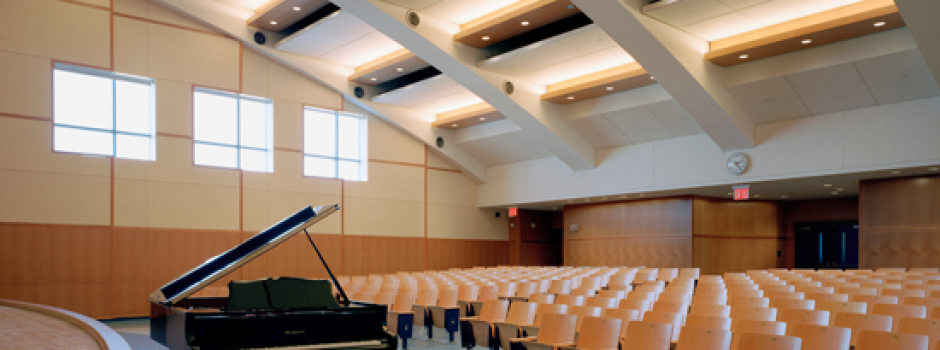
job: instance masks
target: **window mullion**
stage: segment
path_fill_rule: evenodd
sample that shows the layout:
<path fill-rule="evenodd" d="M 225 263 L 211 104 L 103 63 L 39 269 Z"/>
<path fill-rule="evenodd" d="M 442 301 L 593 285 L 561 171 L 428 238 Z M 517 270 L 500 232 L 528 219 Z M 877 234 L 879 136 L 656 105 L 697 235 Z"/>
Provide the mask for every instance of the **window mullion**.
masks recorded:
<path fill-rule="evenodd" d="M 112 85 L 112 126 L 111 130 L 112 136 L 112 156 L 115 157 L 117 156 L 117 106 L 117 81 L 113 78 L 111 79 Z"/>

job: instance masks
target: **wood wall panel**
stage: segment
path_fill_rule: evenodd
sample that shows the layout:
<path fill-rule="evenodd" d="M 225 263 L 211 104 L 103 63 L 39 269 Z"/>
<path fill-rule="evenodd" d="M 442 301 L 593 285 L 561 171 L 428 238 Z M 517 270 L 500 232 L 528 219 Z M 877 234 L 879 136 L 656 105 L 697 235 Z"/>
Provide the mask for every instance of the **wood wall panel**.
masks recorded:
<path fill-rule="evenodd" d="M 441 270 L 451 268 L 467 268 L 477 266 L 489 266 L 504 265 L 509 263 L 509 256 L 510 242 L 504 241 L 438 239 L 428 239 L 428 270 Z"/>
<path fill-rule="evenodd" d="M 859 212 L 860 220 L 860 265 L 864 268 L 895 267 L 933 267 L 940 266 L 940 176 L 926 176 L 898 179 L 863 181 L 860 185 Z"/>
<path fill-rule="evenodd" d="M 692 267 L 692 256 L 691 237 L 687 235 L 677 235 L 654 238 L 593 240 L 565 240 L 565 264 L 569 266 L 639 266 L 662 267 Z"/>
<path fill-rule="evenodd" d="M 758 269 L 773 268 L 780 265 L 777 252 L 780 248 L 781 229 L 779 208 L 777 202 L 757 201 L 735 201 L 701 198 L 695 198 L 694 203 L 694 254 L 695 267 L 701 268 L 701 274 L 721 274 L 727 272 L 743 272 L 749 269 Z"/>
<path fill-rule="evenodd" d="M 857 197 L 848 198 L 826 199 L 819 199 L 784 202 L 780 203 L 780 209 L 785 217 L 782 236 L 786 238 L 781 242 L 782 248 L 782 267 L 795 268 L 795 224 L 803 222 L 816 222 L 857 221 L 859 217 L 859 201 Z"/>
<path fill-rule="evenodd" d="M 109 282 L 110 254 L 110 244 L 109 229 L 105 227 L 31 224 L 0 224 L 0 280 L 0 284 L 7 285 L 81 283 L 105 283 Z"/>
<path fill-rule="evenodd" d="M 240 232 L 199 230 L 149 228 L 148 233 L 148 268 L 150 273 L 148 285 L 154 290 L 172 281 L 186 272 L 203 263 L 210 258 L 228 250 L 242 242 Z M 242 279 L 237 271 L 214 282 L 213 286 L 226 286 L 228 281 Z"/>
<path fill-rule="evenodd" d="M 726 272 L 743 272 L 750 269 L 764 269 L 777 267 L 777 259 L 778 239 L 744 239 L 722 238 L 704 238 L 696 237 L 693 241 L 695 266 L 701 268 L 701 274 L 722 274 Z"/>
<path fill-rule="evenodd" d="M 555 252 L 557 249 L 556 244 L 552 242 L 521 242 L 518 249 L 520 250 L 520 258 L 519 265 L 524 266 L 552 266 L 557 264 L 558 259 Z"/>
<path fill-rule="evenodd" d="M 150 283 L 150 275 L 151 271 L 148 262 L 149 238 L 148 228 L 113 228 L 112 233 L 111 282 L 110 294 L 111 298 L 111 317 L 130 317 L 144 315 L 149 312 L 149 304 L 145 298 L 154 290 Z"/>

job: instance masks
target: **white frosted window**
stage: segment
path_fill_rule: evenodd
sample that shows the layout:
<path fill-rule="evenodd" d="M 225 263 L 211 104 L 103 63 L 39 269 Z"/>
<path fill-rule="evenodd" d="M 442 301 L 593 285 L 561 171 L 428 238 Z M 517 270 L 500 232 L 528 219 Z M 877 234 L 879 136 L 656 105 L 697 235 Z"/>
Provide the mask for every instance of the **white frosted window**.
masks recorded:
<path fill-rule="evenodd" d="M 154 84 L 152 79 L 132 76 L 106 71 L 57 63 L 53 72 L 54 142 L 53 148 L 57 151 L 109 156 L 145 160 L 154 160 L 154 116 L 153 96 Z"/>
<path fill-rule="evenodd" d="M 271 171 L 273 144 L 271 138 L 271 100 L 227 92 L 198 88 L 194 94 L 194 119 L 195 163 L 201 165 L 230 168 L 238 168 L 252 171 L 267 172 Z"/>
<path fill-rule="evenodd" d="M 304 174 L 309 176 L 338 178 L 353 181 L 363 181 L 367 180 L 366 129 L 366 119 L 362 116 L 340 113 L 335 111 L 307 108 L 304 113 L 304 151 L 305 155 Z"/>

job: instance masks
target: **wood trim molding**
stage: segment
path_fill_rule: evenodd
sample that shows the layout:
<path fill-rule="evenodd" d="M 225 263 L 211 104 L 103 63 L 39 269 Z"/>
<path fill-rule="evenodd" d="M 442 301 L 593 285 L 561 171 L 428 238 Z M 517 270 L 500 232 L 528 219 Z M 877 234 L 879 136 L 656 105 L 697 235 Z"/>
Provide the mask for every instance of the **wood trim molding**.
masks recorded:
<path fill-rule="evenodd" d="M 573 5 L 570 0 L 523 0 L 461 25 L 461 31 L 454 35 L 455 41 L 474 47 L 481 48 L 553 22 L 578 14 L 581 11 L 574 7 L 568 8 L 569 5 Z M 526 26 L 521 25 L 522 20 L 531 23 Z M 483 35 L 490 37 L 488 41 L 482 39 Z"/>
<path fill-rule="evenodd" d="M 65 321 L 75 326 L 80 329 L 88 335 L 103 349 L 126 350 L 130 350 L 131 347 L 123 337 L 111 328 L 89 317 L 71 311 L 43 305 L 32 303 L 4 299 L 0 299 L 0 305 L 42 314 Z"/>
<path fill-rule="evenodd" d="M 752 236 L 730 235 L 715 235 L 697 234 L 693 234 L 692 237 L 695 238 L 723 239 L 752 239 L 775 240 L 786 240 L 787 237 L 783 236 Z"/>
<path fill-rule="evenodd" d="M 348 77 L 348 81 L 358 81 L 373 73 L 417 57 L 414 53 L 405 48 L 403 48 L 392 53 L 379 58 L 356 67 L 354 73 Z M 374 84 L 374 82 L 367 82 L 364 80 L 359 81 L 364 84 L 369 83 Z"/>
<path fill-rule="evenodd" d="M 547 86 L 547 92 L 541 95 L 541 100 L 561 104 L 567 104 L 644 86 L 654 84 L 655 80 L 649 74 L 639 63 L 633 62 L 628 64 L 593 73 Z"/>
<path fill-rule="evenodd" d="M 431 123 L 432 127 L 439 128 L 456 129 L 463 128 L 486 123 L 497 120 L 505 119 L 505 116 L 486 102 L 479 103 L 454 110 L 438 114 L 435 121 Z"/>
<path fill-rule="evenodd" d="M 280 32 L 300 20 L 326 5 L 328 0 L 271 0 L 256 10 L 252 16 L 246 20 L 247 25 L 266 30 L 276 32 Z M 302 8 L 300 11 L 293 10 L 294 6 Z M 276 24 L 271 24 L 272 19 L 278 22 Z"/>
<path fill-rule="evenodd" d="M 721 66 L 729 66 L 800 50 L 905 26 L 903 21 L 893 0 L 867 0 L 830 10 L 712 42 L 710 51 L 704 55 L 706 60 Z M 804 39 L 811 39 L 810 43 L 802 44 Z M 873 26 L 877 22 L 885 22 L 880 26 Z"/>
<path fill-rule="evenodd" d="M 619 240 L 637 240 L 644 239 L 642 240 L 655 239 L 688 239 L 694 237 L 693 235 L 685 234 L 648 234 L 646 235 L 629 235 L 610 237 L 585 237 L 581 238 L 577 237 L 566 237 L 565 240 L 576 241 L 596 241 Z"/>

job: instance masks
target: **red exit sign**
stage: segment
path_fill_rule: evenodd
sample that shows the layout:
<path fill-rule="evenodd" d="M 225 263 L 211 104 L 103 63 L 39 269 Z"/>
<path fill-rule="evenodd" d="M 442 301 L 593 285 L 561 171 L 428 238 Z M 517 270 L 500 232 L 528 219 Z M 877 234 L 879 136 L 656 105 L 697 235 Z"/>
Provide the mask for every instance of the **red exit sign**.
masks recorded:
<path fill-rule="evenodd" d="M 734 186 L 733 189 L 733 195 L 734 200 L 745 200 L 749 199 L 749 185 L 742 185 L 738 186 Z"/>
<path fill-rule="evenodd" d="M 515 207 L 510 207 L 508 211 L 508 216 L 511 218 L 515 218 L 518 214 L 518 209 Z"/>

